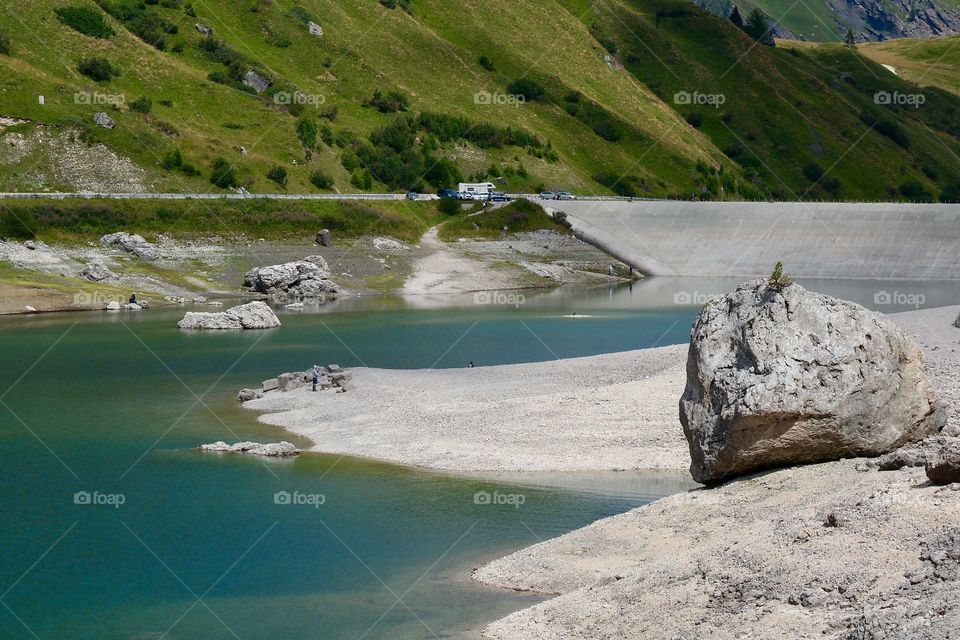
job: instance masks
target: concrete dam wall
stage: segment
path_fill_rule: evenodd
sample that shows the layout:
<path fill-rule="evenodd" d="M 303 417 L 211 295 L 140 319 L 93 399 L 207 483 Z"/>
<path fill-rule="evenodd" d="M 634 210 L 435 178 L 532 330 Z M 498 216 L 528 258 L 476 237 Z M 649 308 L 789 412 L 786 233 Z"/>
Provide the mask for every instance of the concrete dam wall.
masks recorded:
<path fill-rule="evenodd" d="M 783 260 L 787 274 L 795 277 L 942 280 L 960 280 L 960 205 L 936 204 L 860 203 L 766 203 L 647 201 L 582 201 L 549 202 L 548 207 L 566 212 L 578 236 L 648 275 L 766 277 L 778 260 Z"/>

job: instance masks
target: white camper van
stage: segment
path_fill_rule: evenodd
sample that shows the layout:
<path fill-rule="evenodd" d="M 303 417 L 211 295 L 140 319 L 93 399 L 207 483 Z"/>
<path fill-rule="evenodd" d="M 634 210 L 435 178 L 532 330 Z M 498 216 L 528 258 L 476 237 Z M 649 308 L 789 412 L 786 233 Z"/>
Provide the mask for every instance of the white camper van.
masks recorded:
<path fill-rule="evenodd" d="M 460 195 L 460 199 L 487 200 L 490 194 L 496 189 L 496 185 L 487 181 L 486 183 L 458 183 L 458 191 Z"/>

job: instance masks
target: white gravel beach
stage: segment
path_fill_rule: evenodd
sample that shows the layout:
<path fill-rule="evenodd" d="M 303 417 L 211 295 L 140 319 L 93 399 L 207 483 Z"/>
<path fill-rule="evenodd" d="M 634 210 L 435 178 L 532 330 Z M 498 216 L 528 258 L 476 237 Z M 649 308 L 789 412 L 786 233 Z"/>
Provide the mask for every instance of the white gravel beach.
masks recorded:
<path fill-rule="evenodd" d="M 370 457 L 398 463 L 448 471 L 684 469 L 689 465 L 687 446 L 677 419 L 677 401 L 684 385 L 685 344 L 669 347 L 539 363 L 456 369 L 422 370 L 351 369 L 353 389 L 347 393 L 315 392 L 303 387 L 245 403 L 245 407 L 268 412 L 260 420 L 286 429 L 313 441 L 312 451 Z"/>

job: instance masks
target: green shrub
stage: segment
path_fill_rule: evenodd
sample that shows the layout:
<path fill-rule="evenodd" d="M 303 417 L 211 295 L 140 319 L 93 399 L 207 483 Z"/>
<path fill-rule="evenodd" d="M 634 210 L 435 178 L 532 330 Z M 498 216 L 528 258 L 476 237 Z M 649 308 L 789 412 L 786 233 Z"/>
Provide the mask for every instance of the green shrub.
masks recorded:
<path fill-rule="evenodd" d="M 351 184 L 356 187 L 362 190 L 370 190 L 373 185 L 373 179 L 371 173 L 366 169 L 358 169 L 353 170 L 351 177 Z"/>
<path fill-rule="evenodd" d="M 494 65 L 490 58 L 485 55 L 481 55 L 478 59 L 479 65 L 484 69 L 491 72 L 495 70 Z"/>
<path fill-rule="evenodd" d="M 525 100 L 530 101 L 537 100 L 545 95 L 545 91 L 543 87 L 533 80 L 523 78 L 512 81 L 507 87 L 508 93 L 517 96 L 523 96 Z"/>
<path fill-rule="evenodd" d="M 85 6 L 56 7 L 55 12 L 60 22 L 82 34 L 97 38 L 105 39 L 115 35 L 114 30 L 105 22 L 101 13 L 92 8 Z"/>
<path fill-rule="evenodd" d="M 697 128 L 701 126 L 703 120 L 702 115 L 698 112 L 693 112 L 686 114 L 685 119 L 692 127 Z"/>
<path fill-rule="evenodd" d="M 150 98 L 142 95 L 141 97 L 129 103 L 129 108 L 134 111 L 146 114 L 151 112 L 152 108 L 152 102 Z"/>
<path fill-rule="evenodd" d="M 78 71 L 83 75 L 88 77 L 97 82 L 108 82 L 114 77 L 120 75 L 118 70 L 115 69 L 107 59 L 96 57 L 89 57 L 80 61 L 78 65 Z"/>
<path fill-rule="evenodd" d="M 305 148 L 309 149 L 313 149 L 317 148 L 317 140 L 318 130 L 316 122 L 310 116 L 305 116 L 300 118 L 297 122 L 296 128 L 298 137 Z"/>
<path fill-rule="evenodd" d="M 2 33 L 0 33 L 0 55 L 5 55 L 9 56 L 12 52 L 11 44 L 8 38 Z"/>
<path fill-rule="evenodd" d="M 442 198 L 439 202 L 438 209 L 443 213 L 447 215 L 457 215 L 463 211 L 460 201 L 454 198 Z"/>
<path fill-rule="evenodd" d="M 803 169 L 803 174 L 810 181 L 815 183 L 820 181 L 824 174 L 823 168 L 816 163 L 807 164 Z"/>
<path fill-rule="evenodd" d="M 321 170 L 314 170 L 310 176 L 310 182 L 319 189 L 328 189 L 332 188 L 334 182 L 332 178 Z"/>
<path fill-rule="evenodd" d="M 779 260 L 775 266 L 774 270 L 768 280 L 768 286 L 776 291 L 780 292 L 792 283 L 791 279 L 783 273 L 783 263 Z"/>
<path fill-rule="evenodd" d="M 218 157 L 213 161 L 210 182 L 215 185 L 223 189 L 236 187 L 238 183 L 235 171 L 232 165 L 224 157 Z"/>
<path fill-rule="evenodd" d="M 270 168 L 267 173 L 267 178 L 282 187 L 286 187 L 288 178 L 287 170 L 283 166 L 277 165 Z"/>
<path fill-rule="evenodd" d="M 409 100 L 406 95 L 396 91 L 391 91 L 383 94 L 379 89 L 376 89 L 371 97 L 366 104 L 376 108 L 382 113 L 392 113 L 406 110 L 409 104 Z"/>
<path fill-rule="evenodd" d="M 902 183 L 897 189 L 903 197 L 912 202 L 932 202 L 934 199 L 928 190 L 927 191 L 921 183 L 915 180 L 909 180 Z"/>
<path fill-rule="evenodd" d="M 166 51 L 165 35 L 177 33 L 178 29 L 177 24 L 165 21 L 161 15 L 148 8 L 148 4 L 156 4 L 156 2 L 142 2 L 138 0 L 95 0 L 103 10 L 121 23 L 141 40 L 161 51 Z"/>

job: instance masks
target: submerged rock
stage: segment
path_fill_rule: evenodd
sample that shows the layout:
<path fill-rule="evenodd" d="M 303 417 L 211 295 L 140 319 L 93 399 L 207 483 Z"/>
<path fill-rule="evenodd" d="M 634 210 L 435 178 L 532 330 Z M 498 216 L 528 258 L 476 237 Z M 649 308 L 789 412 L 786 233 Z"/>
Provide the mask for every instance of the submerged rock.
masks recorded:
<path fill-rule="evenodd" d="M 102 236 L 99 243 L 109 246 L 117 246 L 126 252 L 135 255 L 144 260 L 151 261 L 159 259 L 159 251 L 157 246 L 147 241 L 141 236 L 137 234 L 131 234 L 124 232 L 118 232 Z"/>
<path fill-rule="evenodd" d="M 242 305 L 236 306 L 222 312 L 188 312 L 178 324 L 178 328 L 194 330 L 221 330 L 262 329 L 271 328 L 280 326 L 280 321 L 267 304 L 259 301 L 256 301 Z"/>
<path fill-rule="evenodd" d="M 680 419 L 692 453 L 691 475 L 700 483 L 712 483 L 764 468 L 861 456 L 877 456 L 940 431 L 948 414 L 924 377 L 922 352 L 895 323 L 858 305 L 808 291 L 794 283 L 778 291 L 762 280 L 741 285 L 732 293 L 709 301 L 694 324 L 688 356 L 686 388 L 680 402 Z"/>
<path fill-rule="evenodd" d="M 276 298 L 291 300 L 316 299 L 322 301 L 328 296 L 335 296 L 339 291 L 339 286 L 329 279 L 330 270 L 323 256 L 315 255 L 304 258 L 304 260 L 256 268 L 247 272 L 244 277 L 244 286 L 250 290 Z"/>
<path fill-rule="evenodd" d="M 238 453 L 271 457 L 286 457 L 299 455 L 302 451 L 289 442 L 269 443 L 264 444 L 252 442 L 243 442 L 232 445 L 229 445 L 222 441 L 214 443 L 201 445 L 200 450 L 207 451 L 234 453 Z"/>

